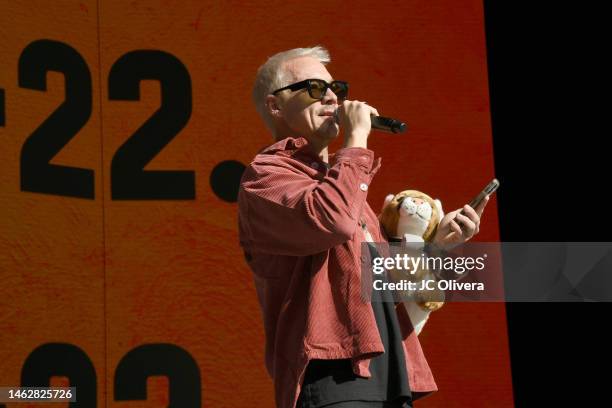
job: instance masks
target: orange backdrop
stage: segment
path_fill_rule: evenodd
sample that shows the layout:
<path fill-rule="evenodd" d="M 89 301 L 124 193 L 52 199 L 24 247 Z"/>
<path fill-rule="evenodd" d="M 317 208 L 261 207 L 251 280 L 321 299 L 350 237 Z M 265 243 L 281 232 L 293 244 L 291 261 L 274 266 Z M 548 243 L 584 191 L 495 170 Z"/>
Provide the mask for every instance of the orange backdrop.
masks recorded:
<path fill-rule="evenodd" d="M 41 375 L 57 385 L 76 384 L 81 406 L 146 406 L 166 406 L 169 400 L 178 406 L 240 407 L 273 407 L 273 391 L 263 363 L 263 327 L 252 280 L 237 242 L 237 207 L 231 199 L 241 169 L 263 145 L 272 142 L 250 102 L 250 89 L 256 69 L 269 56 L 283 49 L 320 44 L 331 50 L 333 77 L 350 81 L 352 98 L 365 100 L 384 115 L 401 118 L 410 125 L 407 135 L 374 134 L 369 146 L 384 159 L 367 198 L 377 210 L 386 194 L 414 187 L 441 199 L 446 211 L 461 207 L 493 177 L 493 155 L 489 111 L 482 2 L 476 0 L 423 2 L 417 1 L 341 2 L 319 1 L 291 4 L 279 1 L 140 1 L 102 0 L 65 2 L 15 1 L 4 4 L 0 19 L 0 86 L 6 98 L 0 100 L 0 139 L 2 143 L 0 166 L 0 268 L 3 280 L 0 295 L 0 386 L 41 383 Z M 513 407 L 504 304 L 449 304 L 431 318 L 420 339 L 441 391 L 415 404 L 420 407 Z M 497 207 L 494 199 L 485 211 L 479 241 L 498 241 Z"/>

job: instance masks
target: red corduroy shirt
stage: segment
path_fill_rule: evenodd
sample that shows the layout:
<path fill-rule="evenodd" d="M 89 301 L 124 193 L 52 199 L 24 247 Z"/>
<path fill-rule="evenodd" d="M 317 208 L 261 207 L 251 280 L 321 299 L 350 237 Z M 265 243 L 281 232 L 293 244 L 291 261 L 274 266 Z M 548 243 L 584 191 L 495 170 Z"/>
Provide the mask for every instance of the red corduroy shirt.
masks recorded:
<path fill-rule="evenodd" d="M 368 187 L 380 166 L 381 158 L 374 162 L 374 151 L 360 147 L 344 148 L 329 156 L 330 168 L 317 156 L 307 151 L 306 138 L 286 138 L 271 145 L 259 152 L 243 174 L 238 196 L 240 242 L 247 262 L 253 273 L 258 298 L 262 312 L 266 339 L 265 352 L 266 367 L 274 382 L 277 408 L 294 408 L 300 392 L 306 367 L 310 359 L 352 359 L 354 374 L 367 378 L 371 376 L 369 369 L 370 359 L 384 351 L 371 304 L 364 302 L 361 296 L 361 262 L 370 255 L 361 254 L 361 243 L 366 239 L 360 223 L 364 221 L 375 242 L 388 242 L 377 217 L 366 201 Z M 414 401 L 438 389 L 405 309 L 399 305 L 396 309 L 401 329 L 409 381 Z"/>

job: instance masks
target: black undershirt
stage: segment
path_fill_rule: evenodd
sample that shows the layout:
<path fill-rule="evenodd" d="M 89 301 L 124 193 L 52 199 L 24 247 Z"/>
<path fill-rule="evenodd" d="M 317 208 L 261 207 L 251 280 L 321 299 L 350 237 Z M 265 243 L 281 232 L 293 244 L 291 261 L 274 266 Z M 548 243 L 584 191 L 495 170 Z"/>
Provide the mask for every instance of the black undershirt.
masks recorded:
<path fill-rule="evenodd" d="M 372 291 L 372 306 L 385 352 L 371 359 L 370 366 L 371 378 L 364 378 L 354 375 L 350 359 L 321 360 L 315 359 L 310 361 L 306 370 L 305 377 L 297 408 L 320 408 L 333 403 L 349 401 L 390 401 L 397 402 L 397 408 L 411 407 L 411 394 L 406 369 L 400 329 L 393 301 L 389 292 Z M 369 245 L 373 258 L 378 257 L 378 253 L 373 246 Z M 385 274 L 380 274 L 381 278 L 386 280 Z"/>

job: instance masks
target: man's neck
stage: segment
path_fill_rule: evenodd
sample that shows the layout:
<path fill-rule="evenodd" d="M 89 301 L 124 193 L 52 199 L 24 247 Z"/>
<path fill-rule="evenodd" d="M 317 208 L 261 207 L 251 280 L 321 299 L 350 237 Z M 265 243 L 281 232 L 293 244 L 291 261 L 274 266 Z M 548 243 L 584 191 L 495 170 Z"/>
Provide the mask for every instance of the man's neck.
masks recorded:
<path fill-rule="evenodd" d="M 318 144 L 316 141 L 312 140 L 308 142 L 308 149 L 313 153 L 319 157 L 323 162 L 328 163 L 329 163 L 328 147 L 327 144 Z"/>

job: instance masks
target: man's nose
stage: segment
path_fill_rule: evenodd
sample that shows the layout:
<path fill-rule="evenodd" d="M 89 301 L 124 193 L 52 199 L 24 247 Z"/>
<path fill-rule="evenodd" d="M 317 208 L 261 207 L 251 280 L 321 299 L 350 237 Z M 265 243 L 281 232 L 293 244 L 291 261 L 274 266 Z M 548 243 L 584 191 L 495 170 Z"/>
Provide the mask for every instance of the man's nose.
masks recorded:
<path fill-rule="evenodd" d="M 338 103 L 338 99 L 336 94 L 330 89 L 332 88 L 327 88 L 326 92 L 321 101 L 321 103 L 326 105 L 329 104 L 336 104 Z"/>

